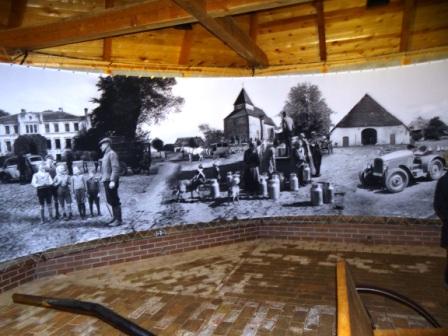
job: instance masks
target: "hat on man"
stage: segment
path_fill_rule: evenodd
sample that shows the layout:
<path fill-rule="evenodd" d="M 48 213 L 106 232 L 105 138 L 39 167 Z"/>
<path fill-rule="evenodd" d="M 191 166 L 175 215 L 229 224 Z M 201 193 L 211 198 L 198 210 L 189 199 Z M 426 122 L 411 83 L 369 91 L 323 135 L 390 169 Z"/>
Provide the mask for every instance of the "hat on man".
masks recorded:
<path fill-rule="evenodd" d="M 107 143 L 111 144 L 112 141 L 111 140 L 109 137 L 107 137 L 103 138 L 103 139 L 99 141 L 99 145 L 100 145 L 107 142 Z"/>

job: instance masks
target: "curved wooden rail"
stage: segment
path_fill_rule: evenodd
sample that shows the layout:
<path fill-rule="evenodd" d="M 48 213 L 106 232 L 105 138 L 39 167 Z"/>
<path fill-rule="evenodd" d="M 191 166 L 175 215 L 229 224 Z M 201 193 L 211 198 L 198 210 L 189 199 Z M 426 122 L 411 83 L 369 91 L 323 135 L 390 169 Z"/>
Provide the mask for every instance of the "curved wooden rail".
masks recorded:
<path fill-rule="evenodd" d="M 93 316 L 100 319 L 110 325 L 128 335 L 133 336 L 154 336 L 156 335 L 142 328 L 136 324 L 100 304 L 76 300 L 45 297 L 39 296 L 20 294 L 16 293 L 12 295 L 13 302 L 45 308 L 51 308 L 78 314 Z"/>

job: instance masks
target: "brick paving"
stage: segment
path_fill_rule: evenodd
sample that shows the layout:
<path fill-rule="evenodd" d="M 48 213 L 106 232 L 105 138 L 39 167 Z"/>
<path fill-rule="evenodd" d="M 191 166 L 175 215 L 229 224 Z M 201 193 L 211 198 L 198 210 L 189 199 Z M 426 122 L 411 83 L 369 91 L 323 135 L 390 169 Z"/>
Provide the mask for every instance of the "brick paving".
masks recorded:
<path fill-rule="evenodd" d="M 335 267 L 338 257 L 344 257 L 350 263 L 356 281 L 395 290 L 421 304 L 444 326 L 448 326 L 448 291 L 443 288 L 441 278 L 444 263 L 443 252 L 439 248 L 379 247 L 362 248 L 358 245 L 296 242 L 277 240 L 257 240 L 247 242 L 80 271 L 38 280 L 0 295 L 0 328 L 5 335 L 122 335 L 101 321 L 90 317 L 11 303 L 12 292 L 92 301 L 103 304 L 158 335 L 311 335 L 316 336 L 335 335 L 336 304 L 335 283 Z M 362 295 L 377 328 L 414 327 L 427 327 L 428 323 L 411 311 L 383 298 Z"/>

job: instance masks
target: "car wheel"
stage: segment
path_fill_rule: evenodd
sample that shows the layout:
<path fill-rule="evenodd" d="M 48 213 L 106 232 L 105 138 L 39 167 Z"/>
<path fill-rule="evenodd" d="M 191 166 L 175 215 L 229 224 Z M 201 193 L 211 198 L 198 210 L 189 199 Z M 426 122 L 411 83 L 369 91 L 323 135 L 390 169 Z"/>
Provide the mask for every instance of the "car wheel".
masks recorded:
<path fill-rule="evenodd" d="M 409 182 L 409 177 L 407 173 L 407 172 L 400 168 L 397 168 L 390 172 L 387 177 L 385 183 L 386 187 L 389 192 L 395 193 L 400 192 L 406 188 Z"/>
<path fill-rule="evenodd" d="M 444 168 L 443 162 L 439 159 L 433 159 L 428 165 L 428 178 L 431 180 L 436 180 L 440 178 L 443 174 Z"/>

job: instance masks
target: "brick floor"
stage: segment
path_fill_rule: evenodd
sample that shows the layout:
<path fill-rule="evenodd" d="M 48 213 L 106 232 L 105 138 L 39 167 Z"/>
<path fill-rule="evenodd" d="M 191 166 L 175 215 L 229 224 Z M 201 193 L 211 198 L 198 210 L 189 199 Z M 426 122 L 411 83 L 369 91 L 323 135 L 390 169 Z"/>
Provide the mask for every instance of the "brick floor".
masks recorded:
<path fill-rule="evenodd" d="M 101 303 L 159 335 L 305 335 L 322 336 L 335 334 L 335 267 L 338 257 L 344 257 L 349 262 L 357 282 L 388 288 L 408 296 L 425 307 L 444 326 L 448 326 L 448 291 L 443 288 L 441 277 L 444 263 L 443 250 L 436 248 L 383 247 L 365 247 L 358 245 L 295 242 L 276 240 L 258 240 L 249 242 L 150 259 L 61 275 L 32 282 L 0 295 L 0 329 L 3 335 L 122 335 L 101 321 L 90 317 L 11 303 L 12 292 L 85 300 Z M 384 298 L 362 295 L 377 328 L 429 326 L 424 320 L 408 309 Z"/>

